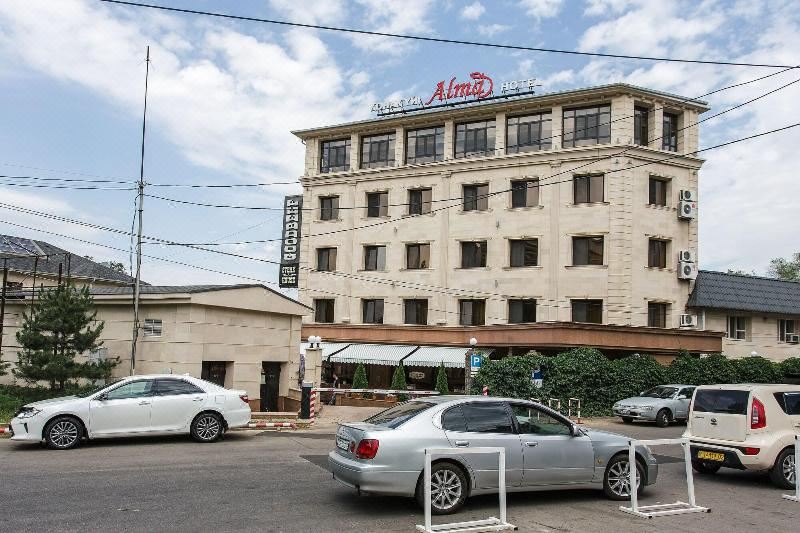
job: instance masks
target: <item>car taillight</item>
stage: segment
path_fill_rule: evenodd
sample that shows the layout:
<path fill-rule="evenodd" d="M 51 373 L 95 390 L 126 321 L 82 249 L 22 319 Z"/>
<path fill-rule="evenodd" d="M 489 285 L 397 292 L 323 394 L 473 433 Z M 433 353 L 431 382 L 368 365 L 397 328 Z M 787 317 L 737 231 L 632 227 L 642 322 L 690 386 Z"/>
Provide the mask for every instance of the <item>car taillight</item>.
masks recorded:
<path fill-rule="evenodd" d="M 767 424 L 764 405 L 761 401 L 754 397 L 753 397 L 752 401 L 751 416 L 751 429 L 758 429 L 765 428 Z"/>
<path fill-rule="evenodd" d="M 747 455 L 758 455 L 760 451 L 760 448 L 749 447 L 745 447 L 744 450 L 744 454 Z"/>
<path fill-rule="evenodd" d="M 249 398 L 248 394 L 243 394 L 239 396 L 241 400 L 245 403 L 249 403 Z"/>
<path fill-rule="evenodd" d="M 372 459 L 376 456 L 378 449 L 379 445 L 379 441 L 375 439 L 362 439 L 359 443 L 356 449 L 355 454 L 356 458 L 361 459 Z"/>

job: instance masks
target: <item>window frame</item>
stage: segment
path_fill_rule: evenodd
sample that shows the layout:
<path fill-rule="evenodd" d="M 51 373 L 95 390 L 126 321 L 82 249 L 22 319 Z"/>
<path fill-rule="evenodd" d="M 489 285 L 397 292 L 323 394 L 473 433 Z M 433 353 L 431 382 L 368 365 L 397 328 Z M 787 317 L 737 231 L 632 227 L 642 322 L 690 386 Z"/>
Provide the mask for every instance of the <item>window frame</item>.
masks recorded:
<path fill-rule="evenodd" d="M 562 148 L 569 148 L 607 144 L 611 142 L 611 103 L 568 108 L 562 110 Z M 591 122 L 588 117 L 594 117 L 594 125 L 584 125 L 579 127 L 578 122 Z M 601 135 L 601 128 L 607 128 L 607 135 Z M 578 112 L 594 110 L 594 113 L 579 114 Z M 590 135 L 593 128 L 596 130 L 594 135 Z M 586 120 L 579 120 L 579 117 L 586 117 Z M 568 121 L 571 123 L 568 128 Z"/>
<path fill-rule="evenodd" d="M 361 138 L 361 151 L 360 155 L 361 159 L 360 168 L 365 169 L 391 167 L 395 166 L 396 131 L 382 134 L 366 135 Z M 381 145 L 386 144 L 386 157 L 382 159 L 372 159 L 373 153 L 372 151 L 373 145 Z"/>
<path fill-rule="evenodd" d="M 319 298 L 317 299 L 313 299 L 314 315 L 314 323 L 335 323 L 335 298 Z M 327 307 L 324 309 L 320 309 L 320 304 L 324 304 Z M 323 314 L 322 320 L 320 320 L 320 314 Z M 330 315 L 330 319 L 326 318 L 329 313 Z"/>
<path fill-rule="evenodd" d="M 656 268 L 663 269 L 667 268 L 668 249 L 670 241 L 666 239 L 656 238 L 648 238 L 648 268 Z"/>
<path fill-rule="evenodd" d="M 364 245 L 363 260 L 364 271 L 386 271 L 386 253 L 387 245 Z M 375 266 L 370 268 L 370 253 L 374 248 L 375 254 Z"/>
<path fill-rule="evenodd" d="M 678 132 L 679 114 L 677 113 L 664 112 L 662 120 L 662 150 L 677 152 L 678 150 Z"/>
<path fill-rule="evenodd" d="M 654 176 L 650 176 L 648 182 L 648 205 L 664 207 L 668 206 L 669 196 L 669 189 L 671 180 Z"/>
<path fill-rule="evenodd" d="M 648 327 L 663 328 L 667 328 L 667 318 L 669 314 L 669 304 L 664 302 L 656 302 L 652 301 L 648 303 Z"/>
<path fill-rule="evenodd" d="M 410 298 L 403 300 L 403 312 L 404 324 L 411 325 L 428 325 L 428 300 L 423 298 Z M 415 306 L 415 308 L 412 310 L 415 317 L 415 321 L 409 321 L 409 305 Z M 416 308 L 419 304 L 425 309 Z"/>
<path fill-rule="evenodd" d="M 538 238 L 530 238 L 526 239 L 508 239 L 509 243 L 509 268 L 527 268 L 539 266 L 539 253 Z M 521 245 L 524 247 L 521 253 L 522 260 L 522 264 L 515 264 L 515 247 Z M 527 245 L 533 243 L 535 249 L 533 250 L 534 260 L 534 264 L 527 264 L 528 254 L 529 250 L 526 249 Z"/>
<path fill-rule="evenodd" d="M 432 188 L 417 188 L 408 190 L 408 215 L 417 215 L 430 214 L 432 210 Z M 413 197 L 418 194 L 420 198 L 417 200 Z"/>
<path fill-rule="evenodd" d="M 321 141 L 320 146 L 320 173 L 325 173 L 342 172 L 350 170 L 351 137 Z M 330 152 L 332 148 L 337 149 L 337 155 L 340 148 L 344 148 L 344 160 L 341 165 L 330 165 Z M 343 145 L 339 143 L 344 143 Z"/>
<path fill-rule="evenodd" d="M 605 203 L 605 173 L 593 173 L 573 176 L 573 205 Z M 597 179 L 601 180 L 599 188 L 592 182 Z M 599 189 L 600 194 L 599 200 L 594 196 Z M 579 195 L 585 197 L 585 200 L 579 198 Z M 580 190 L 585 188 L 585 191 Z"/>
<path fill-rule="evenodd" d="M 489 195 L 489 183 L 481 183 L 479 184 L 464 184 L 462 187 L 462 211 L 466 212 L 479 211 L 479 212 L 488 211 Z"/>
<path fill-rule="evenodd" d="M 571 321 L 578 323 L 588 323 L 603 324 L 603 299 L 586 298 L 570 299 L 571 307 Z M 583 321 L 575 319 L 576 305 L 582 305 L 586 306 L 585 312 L 587 320 Z M 600 321 L 588 320 L 593 312 L 597 312 L 599 307 Z M 589 309 L 591 305 L 593 308 Z"/>
<path fill-rule="evenodd" d="M 461 268 L 464 269 L 485 268 L 487 266 L 488 256 L 488 241 L 484 240 L 480 241 L 460 241 L 461 261 Z M 465 253 L 470 246 L 474 247 L 474 251 L 477 251 L 478 255 L 469 255 Z M 467 261 L 467 257 L 476 258 L 478 261 Z"/>
<path fill-rule="evenodd" d="M 496 434 L 500 435 L 511 434 L 518 434 L 512 413 L 507 403 L 503 401 L 481 401 L 479 402 L 467 402 L 459 404 L 461 408 L 461 412 L 465 420 L 467 433 L 482 434 Z M 501 407 L 506 416 L 509 431 L 495 431 L 477 430 L 472 428 L 468 411 L 470 409 L 477 408 L 478 410 L 491 407 Z"/>
<path fill-rule="evenodd" d="M 365 218 L 381 218 L 388 217 L 389 199 L 389 191 L 372 191 L 366 193 L 366 209 Z M 373 206 L 373 202 L 377 196 L 377 204 Z"/>
<path fill-rule="evenodd" d="M 142 324 L 143 336 L 146 337 L 160 338 L 163 334 L 163 319 L 145 318 Z"/>
<path fill-rule="evenodd" d="M 321 247 L 317 249 L 317 271 L 324 272 L 331 272 L 336 271 L 336 265 L 338 250 L 336 247 Z M 325 263 L 326 268 L 322 268 L 323 264 L 322 259 L 322 255 L 327 255 Z M 332 261 L 330 260 L 332 255 Z"/>
<path fill-rule="evenodd" d="M 406 243 L 406 261 L 405 268 L 408 270 L 425 270 L 430 269 L 430 243 Z M 416 249 L 417 266 L 412 266 L 411 259 L 412 255 L 411 251 Z M 423 256 L 426 256 L 427 262 L 423 261 Z M 427 250 L 424 254 L 423 250 Z"/>
<path fill-rule="evenodd" d="M 417 164 L 424 164 L 442 161 L 444 160 L 444 144 L 445 128 L 443 124 L 440 126 L 432 126 L 421 128 L 406 130 L 406 137 L 405 156 L 406 164 L 412 165 Z M 426 151 L 420 156 L 419 151 L 418 140 L 421 138 L 425 139 L 425 143 Z M 432 155 L 427 155 L 427 150 L 429 143 L 433 149 Z M 433 140 L 432 144 L 427 141 L 432 138 Z M 412 156 L 411 150 L 414 151 Z"/>
<path fill-rule="evenodd" d="M 605 266 L 605 240 L 603 235 L 577 235 L 572 237 L 572 266 Z M 585 262 L 578 262 L 582 255 L 583 250 L 578 249 L 578 244 L 586 242 L 585 258 Z M 600 244 L 599 263 L 597 257 L 597 250 L 592 248 L 592 244 L 596 247 L 598 239 Z"/>
<path fill-rule="evenodd" d="M 493 118 L 485 120 L 465 122 L 456 124 L 454 129 L 453 156 L 456 159 L 494 155 L 496 143 L 496 120 Z M 474 143 L 470 150 L 470 142 Z M 482 139 L 477 139 L 482 136 Z"/>
<path fill-rule="evenodd" d="M 459 307 L 459 325 L 466 326 L 470 326 L 485 325 L 486 321 L 486 299 L 458 299 Z M 466 315 L 465 308 L 466 304 L 470 306 L 469 313 L 470 320 L 467 324 L 465 320 Z M 480 321 L 476 320 L 476 315 L 477 315 L 475 307 L 477 305 L 480 312 Z"/>
<path fill-rule="evenodd" d="M 726 322 L 726 338 L 739 341 L 747 341 L 750 336 L 749 332 L 750 324 L 750 317 L 739 315 L 728 315 Z M 743 336 L 739 336 L 740 332 Z"/>
<path fill-rule="evenodd" d="M 385 306 L 384 299 L 380 298 L 373 298 L 365 299 L 361 299 L 362 307 L 362 324 L 384 324 L 384 308 Z"/>
<path fill-rule="evenodd" d="M 324 221 L 339 220 L 339 201 L 340 197 L 337 195 L 331 195 L 319 197 L 320 211 L 319 216 L 319 220 Z M 327 207 L 324 205 L 326 201 L 330 201 L 331 205 Z"/>
<path fill-rule="evenodd" d="M 532 298 L 516 298 L 508 300 L 508 324 L 524 324 L 537 322 L 536 311 L 537 313 L 537 300 Z M 511 306 L 518 303 L 521 307 L 519 310 L 520 320 L 513 320 L 515 314 Z M 532 303 L 532 309 L 533 315 L 532 319 L 525 319 L 526 309 L 526 304 L 528 307 L 527 311 L 530 311 L 530 306 Z"/>
<path fill-rule="evenodd" d="M 793 319 L 778 319 L 777 323 L 778 327 L 778 342 L 787 342 L 786 339 L 787 335 L 793 335 L 798 333 L 798 327 L 797 320 Z M 791 328 L 788 327 L 791 323 Z"/>
<path fill-rule="evenodd" d="M 511 209 L 515 209 L 535 207 L 539 207 L 540 195 L 540 185 L 538 177 L 518 180 L 511 180 L 510 185 L 511 205 Z M 519 200 L 522 200 L 521 205 Z"/>
<path fill-rule="evenodd" d="M 633 144 L 640 146 L 649 146 L 649 120 L 650 108 L 643 106 L 634 106 L 634 135 Z"/>
<path fill-rule="evenodd" d="M 551 149 L 552 145 L 552 111 L 543 111 L 538 113 L 533 113 L 508 117 L 506 121 L 506 153 L 519 153 Z M 520 133 L 524 128 L 528 134 L 528 143 L 520 143 Z M 535 142 L 533 134 L 534 130 L 538 135 Z"/>

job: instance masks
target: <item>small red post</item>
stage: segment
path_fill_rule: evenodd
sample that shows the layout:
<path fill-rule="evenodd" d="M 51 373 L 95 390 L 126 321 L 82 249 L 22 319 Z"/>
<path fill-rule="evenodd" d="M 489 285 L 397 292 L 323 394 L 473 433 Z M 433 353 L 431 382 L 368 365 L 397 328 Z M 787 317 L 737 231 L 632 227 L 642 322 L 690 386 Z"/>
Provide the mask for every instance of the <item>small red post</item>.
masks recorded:
<path fill-rule="evenodd" d="M 488 396 L 488 386 L 484 385 L 482 391 L 482 392 L 484 396 Z"/>

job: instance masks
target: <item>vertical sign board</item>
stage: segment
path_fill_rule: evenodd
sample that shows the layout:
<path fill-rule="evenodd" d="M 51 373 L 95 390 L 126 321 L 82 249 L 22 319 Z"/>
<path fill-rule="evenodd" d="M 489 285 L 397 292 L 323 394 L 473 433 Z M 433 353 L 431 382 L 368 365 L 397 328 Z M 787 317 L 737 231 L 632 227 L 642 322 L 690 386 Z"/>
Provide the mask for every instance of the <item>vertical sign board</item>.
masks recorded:
<path fill-rule="evenodd" d="M 471 375 L 476 375 L 482 365 L 482 355 L 478 353 L 473 353 L 470 358 Z"/>
<path fill-rule="evenodd" d="M 299 270 L 299 254 L 300 248 L 303 195 L 285 196 L 284 205 L 284 213 L 281 252 L 281 260 L 279 276 L 279 288 L 298 288 Z"/>

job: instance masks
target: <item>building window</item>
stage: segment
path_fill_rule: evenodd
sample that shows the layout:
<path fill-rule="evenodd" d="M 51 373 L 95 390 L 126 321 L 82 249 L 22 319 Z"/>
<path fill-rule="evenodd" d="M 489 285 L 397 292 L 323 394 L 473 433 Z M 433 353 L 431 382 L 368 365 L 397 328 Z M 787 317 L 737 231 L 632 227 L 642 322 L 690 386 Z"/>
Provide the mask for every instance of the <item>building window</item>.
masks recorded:
<path fill-rule="evenodd" d="M 527 239 L 525 240 L 510 240 L 510 267 L 530 267 L 538 265 L 538 239 Z"/>
<path fill-rule="evenodd" d="M 388 192 L 376 192 L 372 193 L 367 193 L 366 197 L 367 203 L 367 217 L 373 218 L 376 217 L 384 217 L 388 216 Z"/>
<path fill-rule="evenodd" d="M 678 115 L 669 113 L 663 113 L 662 149 L 665 150 L 677 152 L 678 148 Z"/>
<path fill-rule="evenodd" d="M 383 299 L 362 299 L 362 322 L 366 324 L 383 324 L 384 301 Z"/>
<path fill-rule="evenodd" d="M 314 316 L 315 322 L 322 323 L 334 323 L 334 299 L 314 299 Z"/>
<path fill-rule="evenodd" d="M 386 246 L 364 246 L 364 270 L 369 271 L 381 271 L 386 269 Z"/>
<path fill-rule="evenodd" d="M 506 149 L 507 153 L 516 153 L 534 151 L 551 148 L 551 131 L 552 121 L 550 112 L 546 112 L 508 118 L 507 123 L 507 136 Z"/>
<path fill-rule="evenodd" d="M 428 301 L 425 299 L 406 299 L 404 302 L 404 324 L 427 325 L 428 305 Z"/>
<path fill-rule="evenodd" d="M 485 323 L 485 300 L 473 299 L 464 299 L 459 301 L 459 324 L 467 326 L 484 325 Z"/>
<path fill-rule="evenodd" d="M 747 317 L 739 316 L 727 316 L 727 336 L 729 339 L 740 340 L 746 340 L 747 338 L 748 323 L 749 321 Z"/>
<path fill-rule="evenodd" d="M 603 304 L 603 300 L 587 299 L 585 300 L 571 300 L 572 314 L 572 322 L 598 323 L 602 323 Z"/>
<path fill-rule="evenodd" d="M 664 303 L 648 302 L 648 327 L 666 328 L 667 312 L 668 304 Z"/>
<path fill-rule="evenodd" d="M 406 160 L 407 164 L 420 164 L 444 160 L 444 126 L 434 127 L 407 131 L 406 152 Z"/>
<path fill-rule="evenodd" d="M 509 302 L 509 323 L 531 323 L 536 321 L 536 299 L 511 299 Z"/>
<path fill-rule="evenodd" d="M 798 329 L 796 329 L 796 321 L 793 319 L 778 319 L 778 340 L 781 342 L 787 342 L 787 335 L 793 335 L 798 333 Z"/>
<path fill-rule="evenodd" d="M 644 146 L 648 146 L 648 116 L 649 112 L 648 108 L 636 106 L 634 109 L 634 144 Z"/>
<path fill-rule="evenodd" d="M 337 248 L 333 247 L 327 248 L 317 248 L 317 271 L 336 271 Z"/>
<path fill-rule="evenodd" d="M 377 168 L 390 166 L 394 166 L 395 158 L 395 133 L 389 133 L 389 134 L 366 136 L 362 138 L 361 155 L 361 168 Z"/>
<path fill-rule="evenodd" d="M 454 154 L 455 158 L 461 158 L 473 156 L 493 155 L 495 144 L 495 120 L 484 121 L 461 124 L 456 125 L 456 129 L 455 150 Z"/>
<path fill-rule="evenodd" d="M 666 268 L 667 264 L 667 249 L 668 241 L 659 239 L 649 239 L 648 258 L 648 267 L 657 268 Z"/>
<path fill-rule="evenodd" d="M 350 170 L 350 153 L 351 141 L 349 138 L 340 140 L 322 142 L 322 154 L 320 168 L 320 172 L 325 173 Z"/>
<path fill-rule="evenodd" d="M 427 214 L 431 212 L 432 196 L 432 189 L 428 188 L 423 189 L 415 189 L 409 191 L 409 206 L 408 215 L 416 215 Z"/>
<path fill-rule="evenodd" d="M 574 176 L 573 181 L 574 202 L 575 204 L 604 202 L 604 174 L 596 174 L 594 175 Z"/>
<path fill-rule="evenodd" d="M 486 266 L 487 256 L 487 241 L 478 241 L 474 242 L 461 242 L 461 253 L 462 257 L 461 266 L 463 268 L 477 268 Z"/>
<path fill-rule="evenodd" d="M 430 265 L 430 244 L 408 244 L 406 247 L 406 256 L 407 260 L 406 265 L 406 269 L 427 269 Z"/>
<path fill-rule="evenodd" d="M 649 178 L 649 205 L 666 206 L 667 204 L 669 180 L 652 177 Z"/>
<path fill-rule="evenodd" d="M 563 111 L 563 147 L 575 147 L 609 143 L 611 138 L 610 129 L 610 121 L 611 109 L 610 105 L 603 105 L 576 109 L 568 109 Z"/>
<path fill-rule="evenodd" d="M 484 211 L 488 210 L 488 200 L 489 188 L 488 184 L 484 184 L 480 185 L 465 185 L 463 188 L 463 211 Z"/>
<path fill-rule="evenodd" d="M 339 196 L 332 196 L 328 197 L 320 197 L 320 220 L 337 220 L 339 215 Z"/>
<path fill-rule="evenodd" d="M 573 237 L 573 260 L 572 264 L 575 266 L 592 265 L 603 265 L 604 240 L 604 236 L 583 236 L 581 237 Z"/>
<path fill-rule="evenodd" d="M 511 208 L 534 207 L 539 205 L 539 179 L 530 179 L 528 180 L 515 180 L 511 181 Z"/>
<path fill-rule="evenodd" d="M 163 324 L 161 319 L 145 319 L 144 322 L 143 333 L 145 337 L 161 337 Z"/>

